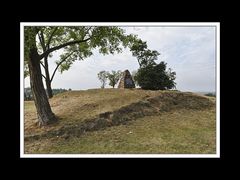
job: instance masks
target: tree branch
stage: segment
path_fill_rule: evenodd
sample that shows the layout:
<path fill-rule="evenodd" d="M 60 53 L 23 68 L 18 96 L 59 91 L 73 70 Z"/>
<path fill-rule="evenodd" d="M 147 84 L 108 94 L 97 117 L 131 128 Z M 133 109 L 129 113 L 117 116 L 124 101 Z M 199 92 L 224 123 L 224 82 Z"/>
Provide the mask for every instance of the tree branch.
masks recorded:
<path fill-rule="evenodd" d="M 43 67 L 45 70 L 45 66 L 40 60 L 40 63 Z"/>
<path fill-rule="evenodd" d="M 56 46 L 47 50 L 39 56 L 39 60 L 40 60 L 44 57 L 49 55 L 49 53 L 54 52 L 52 51 L 58 50 L 67 46 L 79 43 L 85 42 L 91 39 L 91 37 L 88 38 L 84 40 L 76 40 L 65 43 L 58 46 Z"/>
<path fill-rule="evenodd" d="M 42 47 L 43 52 L 47 51 L 46 50 L 44 42 L 44 37 L 41 36 L 44 34 L 41 33 L 40 35 L 38 32 L 38 37 L 41 45 Z M 42 32 L 42 31 L 41 30 L 41 32 Z"/>
<path fill-rule="evenodd" d="M 46 80 L 46 78 L 42 73 L 42 78 L 43 76 Z"/>
<path fill-rule="evenodd" d="M 89 26 L 88 30 L 87 28 L 87 34 L 89 31 L 92 27 L 93 26 Z"/>
<path fill-rule="evenodd" d="M 44 46 L 41 38 L 39 33 L 38 32 L 38 36 L 40 43 L 43 49 Z"/>
<path fill-rule="evenodd" d="M 89 37 L 90 37 L 90 36 L 89 32 L 92 27 L 93 26 L 89 26 L 89 27 L 86 32 L 86 36 L 88 33 Z"/>
<path fill-rule="evenodd" d="M 47 49 L 49 49 L 50 43 L 55 32 L 57 31 L 58 27 L 55 27 L 53 31 L 50 36 L 46 45 Z"/>
<path fill-rule="evenodd" d="M 61 61 L 59 62 L 54 70 L 54 71 L 50 80 L 51 83 L 52 81 L 54 76 L 59 66 L 71 56 L 74 52 L 75 51 L 72 52 Z"/>
<path fill-rule="evenodd" d="M 42 45 L 44 52 L 46 50 L 45 41 L 43 31 L 41 29 L 40 34 L 42 36 L 40 36 L 42 40 Z"/>

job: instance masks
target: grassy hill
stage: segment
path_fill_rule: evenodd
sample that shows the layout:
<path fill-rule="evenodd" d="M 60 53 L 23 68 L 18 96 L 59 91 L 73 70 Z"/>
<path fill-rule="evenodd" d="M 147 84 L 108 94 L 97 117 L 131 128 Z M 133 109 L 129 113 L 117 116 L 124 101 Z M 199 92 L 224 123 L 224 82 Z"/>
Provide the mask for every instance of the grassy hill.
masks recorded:
<path fill-rule="evenodd" d="M 137 89 L 132 90 L 128 89 L 93 89 L 84 91 L 70 91 L 59 94 L 50 100 L 51 107 L 59 119 L 58 123 L 45 127 L 38 127 L 37 122 L 36 110 L 32 101 L 26 101 L 24 109 L 25 153 L 163 153 L 215 153 L 216 149 L 216 133 L 215 98 L 189 93 L 184 93 L 176 91 L 149 91 Z"/>

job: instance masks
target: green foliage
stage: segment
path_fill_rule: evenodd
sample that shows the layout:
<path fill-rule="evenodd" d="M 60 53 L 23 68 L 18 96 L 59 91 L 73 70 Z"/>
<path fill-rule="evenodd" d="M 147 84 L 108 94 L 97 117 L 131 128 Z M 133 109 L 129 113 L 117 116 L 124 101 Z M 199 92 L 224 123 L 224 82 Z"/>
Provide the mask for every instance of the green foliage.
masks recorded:
<path fill-rule="evenodd" d="M 55 26 L 47 26 L 42 28 L 37 32 L 38 37 L 42 37 L 43 40 L 39 40 L 42 38 L 38 38 L 37 43 L 38 50 L 39 54 L 44 53 L 44 47 L 45 50 L 53 48 L 72 41 L 88 40 L 83 42 L 73 44 L 70 46 L 64 46 L 64 51 L 59 60 L 55 62 L 61 73 L 69 69 L 75 60 L 82 60 L 93 55 L 92 51 L 96 48 L 98 49 L 100 53 L 104 55 L 108 54 L 121 53 L 123 48 L 129 47 L 136 41 L 137 37 L 136 35 L 126 35 L 123 29 L 119 27 L 113 26 L 106 26 L 102 27 L 96 26 L 70 26 L 66 27 L 62 26 L 61 27 Z M 70 57 L 64 58 L 71 53 L 73 54 Z M 53 54 L 49 54 L 48 57 L 49 57 Z"/>
<path fill-rule="evenodd" d="M 100 53 L 105 54 L 114 54 L 115 52 L 120 53 L 122 50 L 122 48 L 130 47 L 136 41 L 137 37 L 136 35 L 126 35 L 123 29 L 119 27 L 115 26 L 54 26 L 43 26 L 39 27 L 35 26 L 27 26 L 24 30 L 24 39 L 25 51 L 27 52 L 33 45 L 37 47 L 39 55 L 44 52 L 44 48 L 46 48 L 45 50 L 62 45 L 69 42 L 76 41 L 87 40 L 79 43 L 75 43 L 70 46 L 64 46 L 64 51 L 68 53 L 74 51 L 81 59 L 92 55 L 92 51 L 94 48 L 98 48 Z"/>
<path fill-rule="evenodd" d="M 171 69 L 168 69 L 168 71 L 166 71 L 166 63 L 163 61 L 156 65 L 149 65 L 145 67 L 139 69 L 135 77 L 136 80 L 138 84 L 142 89 L 157 90 L 163 90 L 175 88 L 176 83 L 174 81 L 176 77 L 176 73 L 171 71 Z"/>
<path fill-rule="evenodd" d="M 59 69 L 59 72 L 63 73 L 63 71 L 69 70 L 69 69 L 73 63 L 73 62 L 77 60 L 77 55 L 72 52 L 67 52 L 67 53 L 60 55 L 60 59 L 56 61 L 55 62 L 58 67 L 59 65 L 58 71 Z"/>
<path fill-rule="evenodd" d="M 130 49 L 132 51 L 132 55 L 136 57 L 138 57 L 137 58 L 140 68 L 143 67 L 145 67 L 149 65 L 154 65 L 157 64 L 153 61 L 157 60 L 157 56 L 161 54 L 159 53 L 155 50 L 152 51 L 152 50 L 147 49 L 147 43 L 139 39 L 135 41 L 134 42 Z"/>
<path fill-rule="evenodd" d="M 106 71 L 101 71 L 97 74 L 98 76 L 99 81 L 100 79 L 101 84 L 101 88 L 105 88 L 105 87 L 107 80 L 108 76 L 108 72 Z"/>
<path fill-rule="evenodd" d="M 105 55 L 109 54 L 120 53 L 122 52 L 122 48 L 126 48 L 128 46 L 133 42 L 136 37 L 137 36 L 131 35 L 126 35 L 124 34 L 124 30 L 118 27 L 113 27 L 109 26 L 111 27 L 69 27 L 65 29 L 66 35 L 66 36 L 72 40 L 83 39 L 91 38 L 88 41 L 80 43 L 75 44 L 71 46 L 68 46 L 64 48 L 64 53 L 68 54 L 73 51 L 73 55 L 67 59 L 65 63 L 62 64 L 59 68 L 60 68 L 60 72 L 62 72 L 69 69 L 74 61 L 79 60 L 84 60 L 84 59 L 93 55 L 92 50 L 96 48 L 98 49 L 101 54 Z M 63 55 L 58 62 L 61 62 L 64 58 L 65 55 Z"/>
<path fill-rule="evenodd" d="M 112 73 L 107 73 L 107 77 L 109 81 L 109 85 L 113 87 L 113 89 L 119 80 L 121 76 L 121 71 L 119 70 L 117 71 L 112 71 Z"/>

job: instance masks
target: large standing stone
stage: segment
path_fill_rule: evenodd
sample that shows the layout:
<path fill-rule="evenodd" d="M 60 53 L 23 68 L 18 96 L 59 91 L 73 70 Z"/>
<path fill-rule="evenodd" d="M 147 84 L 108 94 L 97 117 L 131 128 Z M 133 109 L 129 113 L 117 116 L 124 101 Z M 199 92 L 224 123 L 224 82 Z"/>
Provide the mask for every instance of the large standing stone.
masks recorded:
<path fill-rule="evenodd" d="M 125 70 L 122 74 L 122 76 L 118 86 L 118 88 L 135 88 L 135 85 L 131 75 L 129 71 L 127 70 Z"/>

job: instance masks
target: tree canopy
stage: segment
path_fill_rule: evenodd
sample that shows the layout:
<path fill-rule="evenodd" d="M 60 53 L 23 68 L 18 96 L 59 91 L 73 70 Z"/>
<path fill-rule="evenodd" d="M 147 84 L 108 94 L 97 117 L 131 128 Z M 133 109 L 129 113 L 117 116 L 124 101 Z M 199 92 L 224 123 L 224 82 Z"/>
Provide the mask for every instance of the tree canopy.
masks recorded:
<path fill-rule="evenodd" d="M 113 89 L 119 80 L 121 76 L 122 72 L 119 70 L 117 71 L 112 71 L 112 72 L 107 74 L 107 77 L 109 81 L 109 85 L 113 87 Z"/>
<path fill-rule="evenodd" d="M 61 72 L 69 69 L 75 60 L 82 60 L 92 55 L 93 54 L 92 49 L 98 48 L 100 54 L 104 55 L 118 53 L 122 52 L 122 49 L 127 47 L 132 43 L 136 41 L 137 37 L 136 35 L 126 35 L 124 29 L 114 26 L 75 26 L 77 27 L 69 26 L 51 26 L 45 27 L 25 27 L 25 53 L 27 52 L 32 43 L 37 43 L 37 50 L 40 55 L 41 62 L 43 61 L 43 57 L 47 56 L 51 57 L 53 52 L 60 49 L 63 49 L 63 54 L 61 54 L 60 59 L 56 60 L 56 64 Z M 33 33 L 33 31 L 37 32 L 38 39 L 26 40 L 29 34 Z M 27 56 L 25 56 L 25 61 L 27 61 Z"/>
<path fill-rule="evenodd" d="M 176 74 L 174 71 L 173 73 L 171 69 L 166 70 L 167 63 L 166 63 L 162 61 L 158 64 L 154 65 L 149 65 L 138 70 L 135 76 L 136 81 L 137 81 L 139 86 L 143 89 L 150 90 L 165 90 L 175 88 L 176 83 L 174 82 Z"/>

